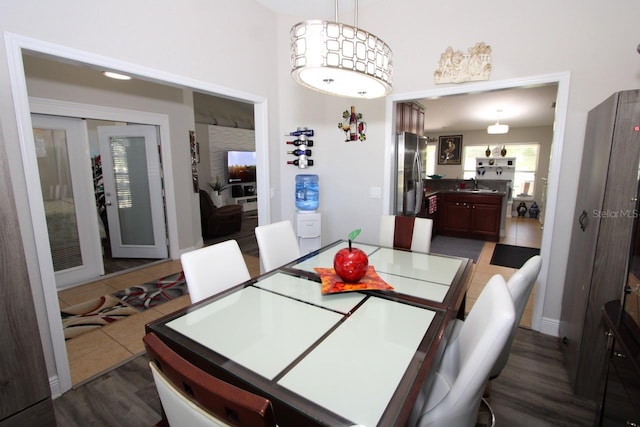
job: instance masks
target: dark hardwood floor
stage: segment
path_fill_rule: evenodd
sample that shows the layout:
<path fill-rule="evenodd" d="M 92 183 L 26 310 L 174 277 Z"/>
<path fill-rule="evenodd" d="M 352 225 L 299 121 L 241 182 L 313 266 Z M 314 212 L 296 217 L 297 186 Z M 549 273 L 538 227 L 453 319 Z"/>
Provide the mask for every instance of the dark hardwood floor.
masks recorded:
<path fill-rule="evenodd" d="M 562 363 L 559 339 L 521 328 L 517 332 L 508 364 L 503 373 L 492 383 L 491 404 L 496 416 L 496 425 L 513 427 L 528 426 L 592 426 L 595 415 L 596 404 L 573 396 L 568 381 L 568 377 Z M 104 426 L 150 427 L 160 420 L 160 404 L 150 372 L 147 357 L 143 355 L 67 393 L 53 402 L 58 425 L 67 427 Z"/>

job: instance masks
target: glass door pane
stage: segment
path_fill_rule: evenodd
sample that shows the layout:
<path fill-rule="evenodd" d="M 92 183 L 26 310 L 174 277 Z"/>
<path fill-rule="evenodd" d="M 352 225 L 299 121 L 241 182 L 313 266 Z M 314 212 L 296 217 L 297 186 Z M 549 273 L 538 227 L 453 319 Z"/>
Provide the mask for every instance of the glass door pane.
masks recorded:
<path fill-rule="evenodd" d="M 42 193 L 54 271 L 60 271 L 83 265 L 73 191 L 73 187 L 70 167 L 66 131 L 53 129 L 41 129 L 35 128 L 34 133 Z"/>
<path fill-rule="evenodd" d="M 123 245 L 154 245 L 153 223 L 151 213 L 148 172 L 144 137 L 109 137 L 109 143 L 113 160 L 113 167 L 118 215 L 120 224 L 120 238 Z"/>

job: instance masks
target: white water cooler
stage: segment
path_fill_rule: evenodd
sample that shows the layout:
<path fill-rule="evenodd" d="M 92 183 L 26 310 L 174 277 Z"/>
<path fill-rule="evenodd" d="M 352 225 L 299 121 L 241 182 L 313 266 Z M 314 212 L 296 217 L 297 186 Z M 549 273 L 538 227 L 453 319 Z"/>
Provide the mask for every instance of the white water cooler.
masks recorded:
<path fill-rule="evenodd" d="M 309 212 L 307 213 L 298 211 L 296 215 L 296 231 L 301 255 L 305 255 L 321 248 L 321 214 L 317 212 Z"/>

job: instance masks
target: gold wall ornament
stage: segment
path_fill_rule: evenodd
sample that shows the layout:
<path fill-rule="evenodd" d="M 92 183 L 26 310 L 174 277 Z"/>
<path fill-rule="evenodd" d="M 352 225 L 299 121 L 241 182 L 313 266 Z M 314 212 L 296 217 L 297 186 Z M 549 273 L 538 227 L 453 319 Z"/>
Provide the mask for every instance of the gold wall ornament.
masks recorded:
<path fill-rule="evenodd" d="M 459 50 L 455 51 L 449 46 L 441 56 L 434 74 L 434 81 L 437 84 L 452 83 L 460 83 L 470 81 L 475 81 L 488 80 L 492 68 L 491 61 L 491 47 L 483 42 L 479 42 L 465 53 Z"/>

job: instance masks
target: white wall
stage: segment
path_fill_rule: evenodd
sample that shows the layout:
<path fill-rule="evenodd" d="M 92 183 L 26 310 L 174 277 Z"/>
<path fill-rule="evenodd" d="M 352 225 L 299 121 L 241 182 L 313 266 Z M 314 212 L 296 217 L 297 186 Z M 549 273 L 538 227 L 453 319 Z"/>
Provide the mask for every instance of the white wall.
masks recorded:
<path fill-rule="evenodd" d="M 577 185 L 587 112 L 613 92 L 640 87 L 640 58 L 636 52 L 636 46 L 640 40 L 636 18 L 640 13 L 640 2 L 629 0 L 605 3 L 574 0 L 559 2 L 548 0 L 526 3 L 498 0 L 483 2 L 468 0 L 449 2 L 409 0 L 398 0 L 391 2 L 380 2 L 359 11 L 359 26 L 379 36 L 392 47 L 394 58 L 394 95 L 407 94 L 406 99 L 413 99 L 412 92 L 436 88 L 432 77 L 441 53 L 448 47 L 465 50 L 481 40 L 492 46 L 492 80 L 504 80 L 564 72 L 571 72 L 569 98 L 557 206 L 555 216 L 546 293 L 542 315 L 550 333 L 559 321 Z M 319 159 L 314 169 L 320 175 L 324 241 L 343 238 L 350 229 L 363 227 L 362 240 L 371 240 L 375 235 L 378 216 L 383 209 L 379 200 L 369 198 L 369 187 L 382 185 L 382 166 L 385 140 L 390 141 L 392 136 L 385 136 L 382 124 L 384 119 L 383 105 L 377 100 L 354 100 L 324 97 L 297 87 L 288 75 L 288 29 L 302 17 L 280 16 L 278 26 L 279 47 L 279 93 L 281 104 L 281 132 L 302 124 L 318 127 L 322 132 L 322 148 L 316 148 L 313 155 Z M 366 143 L 343 143 L 335 127 L 342 110 L 353 104 L 369 124 Z M 283 191 L 289 191 L 292 172 L 284 171 L 281 182 Z M 283 213 L 292 208 L 291 198 L 282 197 Z M 353 18 L 346 16 L 340 20 L 349 23 Z"/>

